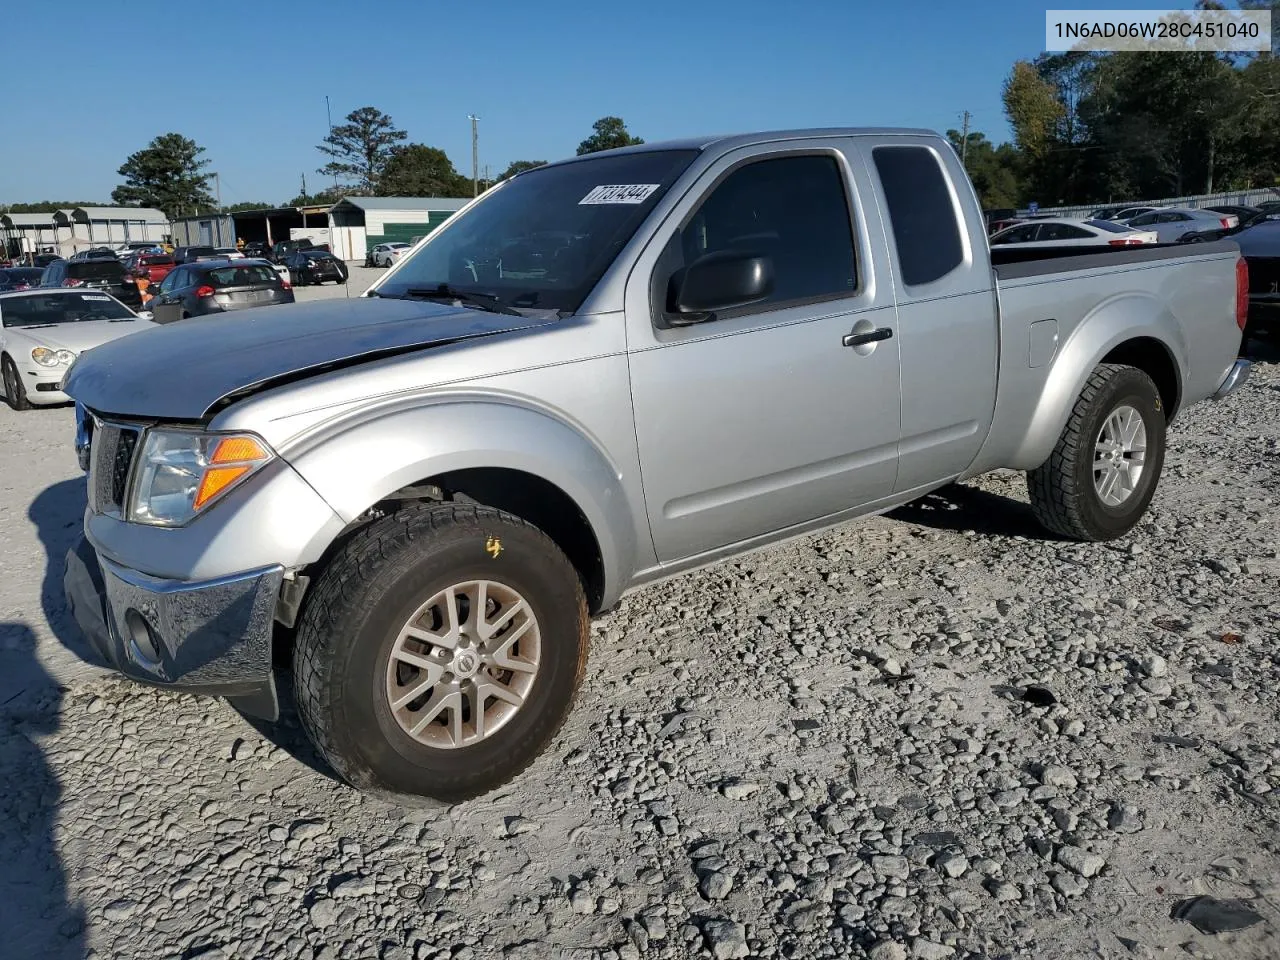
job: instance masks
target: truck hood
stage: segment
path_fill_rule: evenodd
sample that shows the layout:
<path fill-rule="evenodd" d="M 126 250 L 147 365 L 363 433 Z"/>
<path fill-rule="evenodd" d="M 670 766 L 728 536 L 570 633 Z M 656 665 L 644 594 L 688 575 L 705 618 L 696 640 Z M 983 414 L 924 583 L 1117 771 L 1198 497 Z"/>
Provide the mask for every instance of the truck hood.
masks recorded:
<path fill-rule="evenodd" d="M 374 358 L 556 323 L 554 319 L 518 317 L 427 302 L 366 297 L 263 307 L 165 324 L 96 348 L 75 362 L 64 381 L 64 392 L 98 413 L 159 419 L 200 420 L 231 400 L 285 381 Z"/>

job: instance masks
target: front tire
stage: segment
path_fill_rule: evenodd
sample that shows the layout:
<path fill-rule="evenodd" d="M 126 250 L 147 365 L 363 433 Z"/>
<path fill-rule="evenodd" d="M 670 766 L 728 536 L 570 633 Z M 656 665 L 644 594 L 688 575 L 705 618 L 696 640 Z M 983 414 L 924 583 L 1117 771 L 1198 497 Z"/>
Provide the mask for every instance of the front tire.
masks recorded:
<path fill-rule="evenodd" d="M 11 408 L 16 411 L 27 411 L 33 408 L 20 375 L 12 359 L 6 356 L 0 366 L 0 378 L 2 378 L 4 391 L 6 400 Z"/>
<path fill-rule="evenodd" d="M 355 787 L 376 793 L 411 794 L 454 803 L 482 794 L 514 778 L 543 751 L 568 714 L 585 669 L 589 641 L 587 609 L 581 581 L 562 551 L 541 531 L 517 517 L 478 504 L 411 504 L 358 530 L 338 550 L 311 586 L 298 630 L 293 660 L 295 693 L 301 719 L 315 745 L 336 772 Z"/>
<path fill-rule="evenodd" d="M 1040 524 L 1050 531 L 1075 540 L 1100 541 L 1116 539 L 1131 530 L 1149 507 L 1162 469 L 1166 439 L 1166 418 L 1157 386 L 1146 373 L 1133 367 L 1103 363 L 1093 372 L 1080 395 L 1048 461 L 1028 474 L 1028 489 L 1033 510 Z"/>

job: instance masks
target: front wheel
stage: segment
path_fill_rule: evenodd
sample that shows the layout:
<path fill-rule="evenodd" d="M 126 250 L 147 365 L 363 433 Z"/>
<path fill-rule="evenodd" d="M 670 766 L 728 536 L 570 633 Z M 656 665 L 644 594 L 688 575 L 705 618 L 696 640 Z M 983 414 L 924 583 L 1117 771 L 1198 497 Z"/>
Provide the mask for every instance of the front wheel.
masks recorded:
<path fill-rule="evenodd" d="M 1132 367 L 1104 363 L 1093 372 L 1081 393 L 1048 461 L 1028 474 L 1028 492 L 1037 520 L 1049 530 L 1075 540 L 1102 541 L 1122 537 L 1139 521 L 1152 500 L 1162 468 L 1166 441 L 1166 418 L 1157 386 L 1145 372 Z"/>
<path fill-rule="evenodd" d="M 512 779 L 541 753 L 566 718 L 584 672 L 588 649 L 588 616 L 581 580 L 564 554 L 545 534 L 517 517 L 481 505 L 445 503 L 407 506 L 356 531 L 331 559 L 308 593 L 294 652 L 294 685 L 300 716 L 318 750 L 342 777 L 358 788 L 380 793 L 409 794 L 455 802 L 479 795 Z"/>
<path fill-rule="evenodd" d="M 28 397 L 20 375 L 11 358 L 5 356 L 0 367 L 0 379 L 3 383 L 5 398 L 11 408 L 17 411 L 26 411 L 33 408 Z"/>

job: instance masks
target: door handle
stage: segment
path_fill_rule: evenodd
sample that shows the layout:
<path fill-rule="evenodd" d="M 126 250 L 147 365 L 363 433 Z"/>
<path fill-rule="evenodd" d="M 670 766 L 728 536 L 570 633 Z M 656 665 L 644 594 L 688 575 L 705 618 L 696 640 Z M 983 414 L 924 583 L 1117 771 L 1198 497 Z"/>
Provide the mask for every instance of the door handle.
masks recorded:
<path fill-rule="evenodd" d="M 892 328 L 882 327 L 863 333 L 852 333 L 845 335 L 842 339 L 842 345 L 846 347 L 855 347 L 890 339 L 893 335 Z"/>

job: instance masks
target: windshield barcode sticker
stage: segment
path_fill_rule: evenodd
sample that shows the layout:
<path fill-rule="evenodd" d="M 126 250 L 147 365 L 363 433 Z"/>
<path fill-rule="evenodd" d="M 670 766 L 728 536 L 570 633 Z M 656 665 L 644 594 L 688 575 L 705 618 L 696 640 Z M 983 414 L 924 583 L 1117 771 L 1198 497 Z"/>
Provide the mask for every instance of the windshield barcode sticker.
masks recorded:
<path fill-rule="evenodd" d="M 580 201 L 578 205 L 609 204 L 641 204 L 658 188 L 660 184 L 630 184 L 628 185 L 601 185 L 594 188 Z"/>
<path fill-rule="evenodd" d="M 109 296 L 105 295 L 83 294 L 81 299 L 85 301 L 104 301 L 109 302 L 111 298 Z"/>

